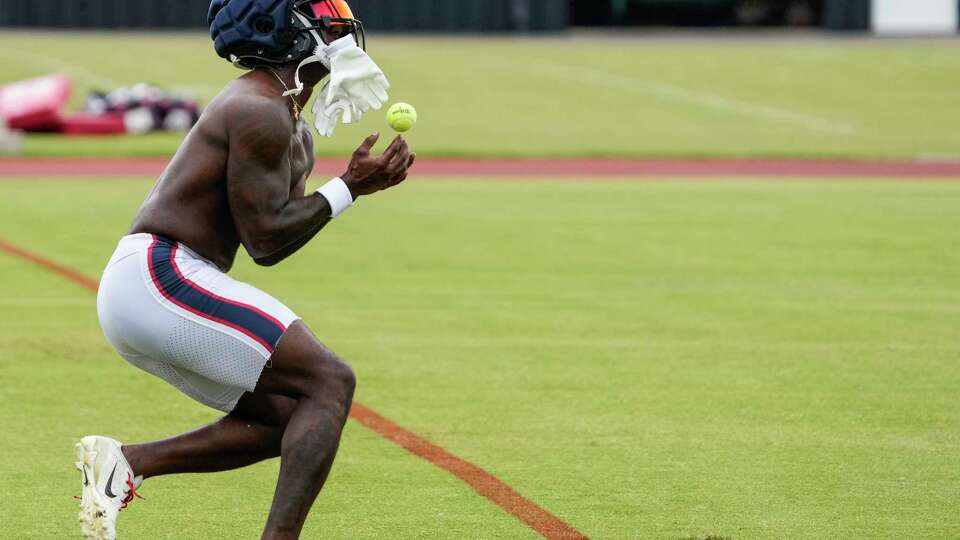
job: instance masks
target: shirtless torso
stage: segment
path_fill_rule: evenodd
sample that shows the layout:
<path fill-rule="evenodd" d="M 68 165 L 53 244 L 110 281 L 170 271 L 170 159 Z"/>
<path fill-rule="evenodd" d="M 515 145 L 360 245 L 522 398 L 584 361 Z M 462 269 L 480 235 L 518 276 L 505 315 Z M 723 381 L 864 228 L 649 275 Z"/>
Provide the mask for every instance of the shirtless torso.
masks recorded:
<path fill-rule="evenodd" d="M 320 195 L 305 196 L 306 182 L 314 166 L 314 141 L 307 123 L 295 117 L 293 101 L 282 95 L 283 87 L 273 73 L 260 68 L 232 82 L 211 102 L 176 154 L 139 211 L 129 232 L 158 234 L 181 242 L 226 271 L 231 268 L 241 243 L 259 264 L 272 265 L 290 255 L 312 238 L 330 219 L 330 207 Z M 348 169 L 341 177 L 356 197 L 391 187 L 404 179 L 415 158 L 399 136 L 379 159 L 370 156 L 370 138 L 358 151 Z M 311 95 L 309 87 L 297 100 L 304 105 Z"/>

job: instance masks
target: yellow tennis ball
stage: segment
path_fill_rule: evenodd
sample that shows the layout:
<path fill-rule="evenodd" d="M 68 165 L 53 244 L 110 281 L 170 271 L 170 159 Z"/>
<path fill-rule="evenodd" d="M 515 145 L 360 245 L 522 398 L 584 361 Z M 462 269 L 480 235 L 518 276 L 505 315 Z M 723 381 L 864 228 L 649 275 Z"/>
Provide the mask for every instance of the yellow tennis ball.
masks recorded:
<path fill-rule="evenodd" d="M 406 132 L 413 128 L 419 118 L 416 110 L 411 104 L 400 102 L 391 106 L 387 112 L 387 122 L 390 127 L 396 131 L 402 133 Z"/>

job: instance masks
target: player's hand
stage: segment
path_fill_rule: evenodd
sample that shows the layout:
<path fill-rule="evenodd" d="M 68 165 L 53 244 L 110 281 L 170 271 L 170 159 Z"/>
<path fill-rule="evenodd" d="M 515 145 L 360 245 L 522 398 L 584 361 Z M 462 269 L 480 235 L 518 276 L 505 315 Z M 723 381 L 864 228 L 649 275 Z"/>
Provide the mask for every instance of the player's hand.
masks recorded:
<path fill-rule="evenodd" d="M 368 195 L 391 188 L 404 181 L 407 177 L 408 171 L 416 159 L 416 154 L 411 152 L 405 140 L 398 135 L 380 157 L 371 155 L 372 149 L 379 139 L 379 133 L 375 133 L 364 141 L 354 153 L 348 169 L 341 177 L 350 189 L 355 199 L 364 195 Z"/>

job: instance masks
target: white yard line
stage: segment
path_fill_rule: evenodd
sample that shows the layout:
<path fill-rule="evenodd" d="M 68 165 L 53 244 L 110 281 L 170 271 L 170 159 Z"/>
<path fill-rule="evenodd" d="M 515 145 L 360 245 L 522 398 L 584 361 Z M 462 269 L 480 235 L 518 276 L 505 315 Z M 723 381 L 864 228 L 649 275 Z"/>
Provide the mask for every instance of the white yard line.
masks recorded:
<path fill-rule="evenodd" d="M 193 97 L 209 101 L 219 93 L 224 88 L 208 84 L 190 84 L 188 85 L 175 85 L 169 89 L 175 91 L 185 93 Z"/>
<path fill-rule="evenodd" d="M 688 89 L 677 85 L 584 68 L 537 60 L 530 63 L 542 74 L 560 79 L 614 89 L 641 92 L 662 99 L 740 115 L 782 124 L 788 124 L 820 132 L 838 135 L 850 135 L 856 132 L 856 126 L 848 122 L 843 122 L 773 106 L 721 96 L 713 93 Z"/>
<path fill-rule="evenodd" d="M 99 87 L 105 89 L 121 86 L 121 83 L 111 78 L 64 60 L 50 56 L 34 54 L 20 54 L 15 51 L 0 48 L 0 57 L 7 61 L 14 62 L 35 71 L 49 71 L 49 74 L 58 73 L 65 73 L 78 81 L 94 87 Z"/>
<path fill-rule="evenodd" d="M 15 54 L 8 50 L 0 49 L 0 58 L 6 61 L 15 63 L 35 71 L 66 74 L 76 81 L 91 87 L 107 91 L 126 85 L 121 82 L 89 69 L 55 57 L 43 55 L 33 55 L 27 56 Z M 172 90 L 184 92 L 194 97 L 209 100 L 223 88 L 208 84 L 192 84 L 190 85 L 176 85 Z"/>

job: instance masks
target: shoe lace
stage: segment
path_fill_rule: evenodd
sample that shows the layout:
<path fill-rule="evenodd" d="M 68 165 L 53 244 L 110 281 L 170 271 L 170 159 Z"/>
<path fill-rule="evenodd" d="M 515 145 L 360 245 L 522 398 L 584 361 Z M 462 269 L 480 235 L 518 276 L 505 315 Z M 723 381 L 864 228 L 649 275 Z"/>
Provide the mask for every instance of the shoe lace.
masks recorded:
<path fill-rule="evenodd" d="M 120 510 L 126 509 L 129 503 L 135 499 L 133 498 L 138 498 L 142 500 L 146 500 L 140 494 L 136 492 L 136 489 L 134 485 L 133 480 L 132 474 L 128 472 L 128 476 L 126 480 L 127 488 L 126 493 L 124 498 L 121 502 Z"/>

